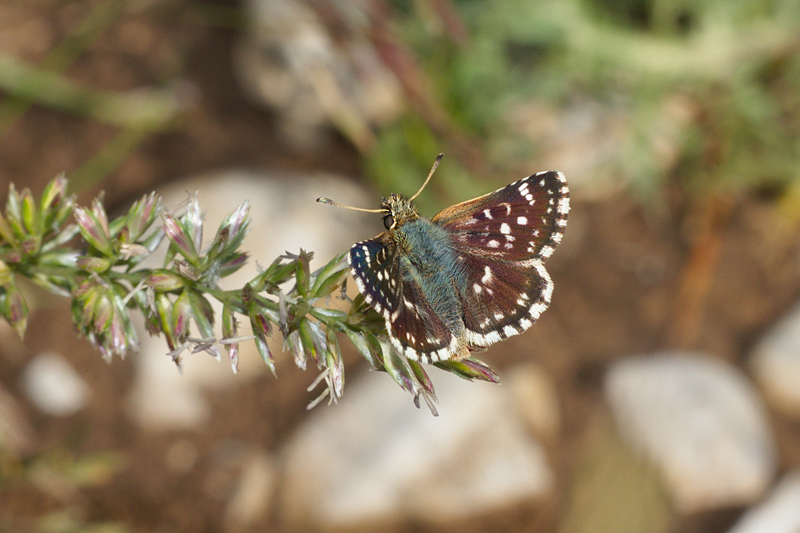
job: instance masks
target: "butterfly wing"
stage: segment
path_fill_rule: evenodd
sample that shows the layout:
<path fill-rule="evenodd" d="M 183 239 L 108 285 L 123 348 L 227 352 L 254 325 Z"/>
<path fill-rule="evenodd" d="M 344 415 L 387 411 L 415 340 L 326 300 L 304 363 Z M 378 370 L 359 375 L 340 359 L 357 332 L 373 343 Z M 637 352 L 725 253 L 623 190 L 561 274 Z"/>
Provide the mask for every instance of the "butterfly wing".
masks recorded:
<path fill-rule="evenodd" d="M 385 319 L 391 342 L 395 348 L 410 359 L 431 362 L 449 359 L 455 354 L 465 349 L 432 309 L 421 288 L 404 270 L 407 268 L 390 237 L 386 232 L 375 238 L 357 243 L 350 249 L 349 258 L 351 273 L 366 301 Z"/>
<path fill-rule="evenodd" d="M 466 273 L 465 280 L 458 293 L 462 302 L 468 342 L 473 346 L 487 346 L 529 328 L 549 305 L 553 288 L 552 282 L 543 264 L 562 239 L 569 210 L 569 193 L 564 175 L 559 172 L 550 171 L 532 175 L 486 195 L 445 209 L 433 218 L 433 222 L 447 229 Z"/>

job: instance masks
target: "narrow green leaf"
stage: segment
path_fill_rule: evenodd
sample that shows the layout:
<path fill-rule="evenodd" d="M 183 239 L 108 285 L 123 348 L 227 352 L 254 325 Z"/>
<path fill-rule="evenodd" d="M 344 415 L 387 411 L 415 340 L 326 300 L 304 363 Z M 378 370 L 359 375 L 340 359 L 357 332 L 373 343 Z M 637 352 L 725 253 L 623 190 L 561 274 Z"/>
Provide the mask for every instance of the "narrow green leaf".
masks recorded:
<path fill-rule="evenodd" d="M 27 233 L 31 235 L 41 235 L 40 222 L 36 203 L 31 193 L 28 189 L 22 191 L 21 206 L 21 212 L 23 225 Z"/>
<path fill-rule="evenodd" d="M 0 238 L 5 242 L 12 245 L 16 245 L 18 241 L 13 232 L 5 217 L 1 212 L 0 215 Z"/>
<path fill-rule="evenodd" d="M 467 358 L 460 361 L 444 361 L 433 363 L 438 367 L 470 381 L 477 380 L 498 383 L 500 382 L 499 376 L 487 365 L 481 361 L 473 358 Z"/>
<path fill-rule="evenodd" d="M 0 288 L 0 313 L 3 317 L 12 327 L 20 338 L 24 339 L 25 334 L 27 327 L 27 321 L 29 312 L 27 302 L 15 283 L 13 281 Z"/>
<path fill-rule="evenodd" d="M 372 351 L 369 343 L 363 334 L 347 327 L 343 327 L 342 330 L 347 336 L 355 347 L 361 356 L 369 362 L 374 368 L 382 368 L 383 366 L 381 362 L 377 360 Z"/>
<path fill-rule="evenodd" d="M 213 325 L 214 323 L 214 311 L 209 301 L 197 290 L 189 290 L 189 294 L 192 310 L 192 315 L 203 336 L 207 338 L 214 337 Z"/>

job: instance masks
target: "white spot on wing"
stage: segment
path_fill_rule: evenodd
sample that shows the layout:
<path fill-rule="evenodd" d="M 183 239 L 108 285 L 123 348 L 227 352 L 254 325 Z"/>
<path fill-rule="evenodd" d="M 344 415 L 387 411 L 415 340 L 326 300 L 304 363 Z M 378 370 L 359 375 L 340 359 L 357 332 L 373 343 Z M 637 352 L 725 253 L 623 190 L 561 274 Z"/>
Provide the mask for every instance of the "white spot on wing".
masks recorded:
<path fill-rule="evenodd" d="M 569 209 L 569 198 L 568 196 L 564 196 L 559 200 L 558 207 L 558 211 L 565 214 L 568 213 Z"/>
<path fill-rule="evenodd" d="M 484 270 L 485 271 L 484 275 L 481 279 L 481 282 L 485 284 L 489 283 L 490 280 L 491 282 L 492 276 L 492 272 L 489 266 L 487 265 Z"/>

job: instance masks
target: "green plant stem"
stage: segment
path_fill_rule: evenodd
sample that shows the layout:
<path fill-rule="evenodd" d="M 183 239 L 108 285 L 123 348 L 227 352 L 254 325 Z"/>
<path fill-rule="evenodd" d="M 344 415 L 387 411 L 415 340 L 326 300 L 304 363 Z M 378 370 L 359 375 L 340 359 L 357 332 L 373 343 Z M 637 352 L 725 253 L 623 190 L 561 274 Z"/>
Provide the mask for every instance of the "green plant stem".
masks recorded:
<path fill-rule="evenodd" d="M 162 126 L 174 118 L 179 110 L 178 100 L 172 91 L 160 90 L 122 94 L 86 88 L 77 83 L 52 72 L 32 67 L 21 61 L 7 55 L 0 55 L 0 88 L 15 97 L 47 105 L 60 110 L 89 117 L 102 122 L 126 128 L 151 130 L 155 127 Z"/>
<path fill-rule="evenodd" d="M 96 38 L 119 18 L 128 2 L 117 0 L 108 2 L 101 2 L 82 22 L 77 28 L 57 45 L 42 61 L 39 67 L 54 74 L 63 72 Z M 0 137 L 4 136 L 10 128 L 36 100 L 35 95 L 18 95 L 13 99 L 7 99 L 0 103 Z"/>

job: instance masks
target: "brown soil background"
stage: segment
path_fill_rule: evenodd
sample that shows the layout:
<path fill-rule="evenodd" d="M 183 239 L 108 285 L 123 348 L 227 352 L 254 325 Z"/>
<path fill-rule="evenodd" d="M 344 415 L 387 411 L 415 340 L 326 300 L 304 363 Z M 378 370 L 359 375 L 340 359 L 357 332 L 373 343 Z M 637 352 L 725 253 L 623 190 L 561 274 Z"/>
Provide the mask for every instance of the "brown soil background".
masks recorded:
<path fill-rule="evenodd" d="M 700 304 L 686 308 L 676 295 L 692 276 L 690 239 L 696 232 L 691 206 L 682 195 L 671 194 L 668 214 L 655 215 L 622 195 L 600 202 L 574 202 L 567 239 L 549 264 L 557 288 L 553 305 L 533 331 L 494 347 L 486 359 L 501 373 L 523 353 L 532 351 L 556 383 L 563 411 L 561 440 L 548 449 L 560 481 L 553 504 L 524 507 L 446 527 L 444 531 L 555 531 L 568 504 L 569 485 L 585 442 L 596 423 L 607 415 L 601 401 L 603 370 L 617 357 L 679 346 L 706 351 L 748 370 L 746 354 L 765 329 L 796 301 L 800 288 L 797 231 L 782 225 L 770 197 L 735 198 L 727 221 L 712 232 L 711 240 L 720 246 L 718 259 Z M 279 379 L 262 377 L 233 391 L 212 393 L 213 422 L 198 432 L 159 435 L 141 432 L 124 414 L 124 401 L 132 379 L 133 363 L 129 360 L 104 363 L 97 352 L 73 334 L 66 307 L 57 297 L 40 298 L 24 343 L 10 342 L 0 347 L 0 384 L 14 394 L 19 392 L 19 376 L 28 358 L 50 347 L 57 348 L 94 387 L 89 408 L 65 420 L 43 417 L 18 394 L 17 398 L 34 429 L 37 454 L 55 450 L 77 457 L 105 450 L 123 451 L 129 465 L 102 486 L 82 490 L 66 502 L 41 494 L 29 482 L 0 484 L 0 517 L 9 530 L 24 530 L 31 520 L 69 504 L 80 509 L 85 520 L 120 522 L 134 531 L 220 531 L 223 527 L 222 514 L 235 472 L 220 467 L 214 457 L 226 442 L 241 441 L 276 450 L 306 417 L 307 387 L 314 376 L 285 365 Z M 158 20 L 129 13 L 103 35 L 65 73 L 89 86 L 111 90 L 127 90 L 155 83 L 178 49 L 188 50 L 182 76 L 197 85 L 200 99 L 173 132 L 152 135 L 104 182 L 80 195 L 83 204 L 103 188 L 108 206 L 124 206 L 143 193 L 170 180 L 207 170 L 233 166 L 301 171 L 324 170 L 360 177 L 357 152 L 336 135 L 322 151 L 298 152 L 282 142 L 272 114 L 249 103 L 235 82 L 230 61 L 235 32 L 172 17 Z M 115 136 L 115 129 L 44 107 L 32 106 L 0 140 L 0 191 L 11 182 L 39 193 L 47 179 L 78 168 Z M 2 9 L 3 52 L 36 64 L 86 10 L 82 3 L 38 2 L 35 7 L 19 0 Z M 771 413 L 783 470 L 800 467 L 800 424 Z M 675 530 L 701 533 L 726 532 L 743 510 L 738 508 L 676 519 Z M 188 473 L 178 475 L 165 469 L 164 456 L 177 438 L 187 439 L 198 448 L 198 462 Z M 253 530 L 288 531 L 292 529 L 272 515 Z M 349 377 L 364 371 L 366 365 L 351 353 L 347 360 Z M 403 531 L 430 531 L 438 528 L 409 522 Z"/>

